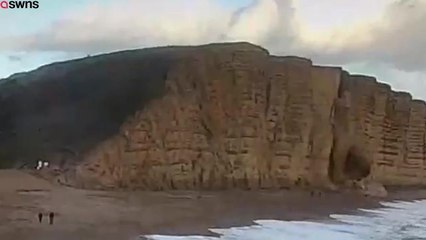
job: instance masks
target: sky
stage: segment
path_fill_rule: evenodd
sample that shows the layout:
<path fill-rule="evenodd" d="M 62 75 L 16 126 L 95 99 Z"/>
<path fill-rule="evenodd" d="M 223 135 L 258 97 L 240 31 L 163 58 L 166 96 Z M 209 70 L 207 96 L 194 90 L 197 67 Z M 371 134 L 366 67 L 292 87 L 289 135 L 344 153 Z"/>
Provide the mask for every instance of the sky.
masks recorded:
<path fill-rule="evenodd" d="M 426 57 L 424 50 L 426 43 L 426 33 L 424 25 L 426 21 L 426 0 L 249 0 L 74 0 L 70 1 L 50 0 L 39 0 L 39 9 L 0 9 L 0 78 L 5 77 L 17 72 L 27 71 L 52 62 L 126 49 L 168 45 L 196 45 L 214 42 L 247 41 L 263 46 L 276 55 L 295 55 L 310 58 L 318 65 L 332 65 L 341 66 L 352 73 L 359 73 L 375 76 L 380 81 L 388 83 L 396 90 L 409 92 L 416 98 L 426 100 Z"/>

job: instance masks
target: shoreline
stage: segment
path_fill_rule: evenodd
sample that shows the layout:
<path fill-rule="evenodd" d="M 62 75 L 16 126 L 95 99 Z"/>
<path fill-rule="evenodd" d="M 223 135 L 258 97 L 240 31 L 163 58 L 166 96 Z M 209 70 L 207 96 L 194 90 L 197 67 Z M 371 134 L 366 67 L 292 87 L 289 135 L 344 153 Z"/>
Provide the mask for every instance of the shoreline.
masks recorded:
<path fill-rule="evenodd" d="M 417 200 L 426 199 L 426 189 L 422 188 L 412 188 L 405 190 L 401 187 L 397 187 L 389 191 L 389 196 L 385 198 L 380 198 L 366 197 L 354 191 L 337 192 L 323 192 L 323 197 L 310 197 L 310 191 L 298 189 L 275 191 L 228 191 L 233 194 L 240 193 L 243 195 L 240 199 L 245 199 L 248 197 L 254 197 L 258 199 L 252 199 L 244 206 L 239 206 L 222 212 L 221 216 L 213 221 L 215 224 L 205 228 L 198 227 L 205 224 L 199 223 L 188 227 L 188 223 L 176 224 L 175 228 L 163 229 L 157 229 L 157 231 L 140 234 L 143 235 L 188 235 L 219 236 L 209 231 L 209 229 L 240 227 L 254 225 L 256 220 L 304 221 L 316 222 L 335 221 L 330 215 L 333 214 L 344 214 L 355 215 L 360 213 L 360 209 L 375 209 L 383 207 L 380 202 L 406 201 L 408 202 Z M 225 194 L 227 193 L 216 192 L 214 194 Z M 239 203 L 244 200 L 236 200 Z"/>
<path fill-rule="evenodd" d="M 194 235 L 217 236 L 208 230 L 214 228 L 224 228 L 254 225 L 254 220 L 313 221 L 331 221 L 330 214 L 356 214 L 359 208 L 371 209 L 381 207 L 380 202 L 397 200 L 410 201 L 426 198 L 426 188 L 389 188 L 389 197 L 380 199 L 367 197 L 355 192 L 323 192 L 322 196 L 311 197 L 310 191 L 301 190 L 255 191 L 232 190 L 226 191 L 201 191 L 135 192 L 90 191 L 54 185 L 42 179 L 17 171 L 0 171 L 0 239 L 41 240 L 59 239 L 64 240 L 84 239 L 93 240 L 125 240 L 144 235 Z M 45 212 L 54 211 L 57 217 L 54 225 L 40 224 L 36 218 L 38 212 Z"/>

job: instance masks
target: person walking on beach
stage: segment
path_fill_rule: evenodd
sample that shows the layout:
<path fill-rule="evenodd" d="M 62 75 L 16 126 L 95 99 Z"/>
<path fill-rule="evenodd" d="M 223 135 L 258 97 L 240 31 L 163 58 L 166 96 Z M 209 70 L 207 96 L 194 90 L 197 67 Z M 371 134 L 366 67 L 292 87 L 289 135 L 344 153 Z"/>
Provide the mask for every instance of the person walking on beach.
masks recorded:
<path fill-rule="evenodd" d="M 51 212 L 49 214 L 49 224 L 52 225 L 54 221 L 54 214 L 55 213 Z"/>
<path fill-rule="evenodd" d="M 43 214 L 42 213 L 38 213 L 38 218 L 40 224 L 42 222 Z"/>

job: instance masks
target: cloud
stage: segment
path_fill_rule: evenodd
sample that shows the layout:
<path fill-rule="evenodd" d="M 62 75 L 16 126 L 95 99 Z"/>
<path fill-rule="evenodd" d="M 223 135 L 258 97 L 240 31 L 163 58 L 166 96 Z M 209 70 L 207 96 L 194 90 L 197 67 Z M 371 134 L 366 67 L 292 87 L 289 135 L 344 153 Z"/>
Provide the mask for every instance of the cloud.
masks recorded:
<path fill-rule="evenodd" d="M 127 1 L 113 1 L 108 4 L 98 5 L 93 4 L 78 13 L 52 23 L 49 27 L 37 33 L 8 39 L 8 44 L 1 45 L 25 51 L 59 51 L 92 53 L 112 51 L 122 49 L 164 45 L 172 45 L 201 44 L 210 42 L 243 40 L 261 44 L 266 43 L 271 40 L 276 32 L 284 33 L 278 37 L 282 39 L 295 33 L 289 31 L 279 31 L 286 28 L 291 21 L 292 15 L 282 17 L 291 4 L 291 0 L 256 0 L 249 6 L 239 10 L 231 10 L 220 5 L 214 0 L 159 0 L 155 1 L 147 0 L 129 0 Z"/>
<path fill-rule="evenodd" d="M 422 0 L 402 0 L 390 5 L 387 9 L 385 19 L 382 25 L 372 29 L 371 33 L 376 32 L 376 37 L 368 49 L 367 47 L 365 52 L 369 52 L 372 60 L 382 61 L 392 64 L 399 69 L 406 70 L 426 70 L 426 54 L 422 51 L 426 45 L 426 33 L 424 24 L 426 21 L 426 1 Z"/>
<path fill-rule="evenodd" d="M 422 53 L 426 42 L 426 32 L 423 25 L 426 20 L 426 0 L 360 0 L 356 1 L 344 0 L 337 2 L 333 0 L 312 1 L 308 0 L 254 0 L 250 5 L 236 10 L 225 7 L 214 0 L 122 0 L 99 4 L 88 5 L 79 11 L 74 10 L 45 28 L 35 33 L 19 36 L 8 36 L 0 37 L 0 50 L 15 50 L 21 52 L 64 52 L 68 54 L 91 54 L 133 48 L 167 45 L 193 45 L 225 41 L 249 41 L 266 47 L 274 54 L 303 56 L 312 58 L 316 64 L 349 65 L 358 64 L 365 69 L 364 73 L 374 73 L 381 80 L 389 82 L 398 90 L 411 90 L 415 96 L 426 99 L 426 95 L 416 89 L 426 72 L 426 54 Z M 306 20 L 318 28 L 308 29 Z M 396 77 L 414 79 L 409 81 L 397 80 Z M 330 28 L 326 27 L 331 24 L 338 23 L 344 22 Z"/>
<path fill-rule="evenodd" d="M 374 22 L 368 22 L 360 25 L 348 26 L 346 31 L 336 31 L 330 34 L 333 38 L 326 42 L 323 42 L 318 45 L 312 44 L 306 44 L 299 50 L 306 55 L 325 63 L 340 64 L 359 62 L 384 63 L 399 70 L 406 71 L 426 71 L 426 55 L 422 50 L 426 44 L 426 31 L 424 31 L 424 22 L 426 22 L 426 0 L 398 0 L 387 5 L 383 13 L 383 17 Z M 333 46 L 333 42 L 338 43 Z"/>
<path fill-rule="evenodd" d="M 233 41 L 249 41 L 260 44 L 265 45 L 273 44 L 276 37 L 280 38 L 280 40 L 290 39 L 293 36 L 297 34 L 296 30 L 292 27 L 294 17 L 294 13 L 292 10 L 292 2 L 285 0 L 281 1 L 271 0 L 260 0 L 254 2 L 250 6 L 241 9 L 233 14 L 233 20 L 231 24 L 228 24 L 228 27 L 222 30 L 228 32 L 224 40 Z"/>

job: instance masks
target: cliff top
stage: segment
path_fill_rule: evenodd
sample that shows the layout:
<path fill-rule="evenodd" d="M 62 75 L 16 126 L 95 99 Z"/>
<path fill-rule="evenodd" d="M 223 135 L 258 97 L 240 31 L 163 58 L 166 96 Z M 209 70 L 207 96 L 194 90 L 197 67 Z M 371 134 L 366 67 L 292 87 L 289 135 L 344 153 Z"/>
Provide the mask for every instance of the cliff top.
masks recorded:
<path fill-rule="evenodd" d="M 138 49 L 126 50 L 101 54 L 64 61 L 55 62 L 38 67 L 37 69 L 26 72 L 21 72 L 13 74 L 6 78 L 0 79 L 0 86 L 9 80 L 14 80 L 26 77 L 31 74 L 33 78 L 36 74 L 41 74 L 53 69 L 57 72 L 60 72 L 64 70 L 68 67 L 84 64 L 95 64 L 99 61 L 116 58 L 125 60 L 129 58 L 151 57 L 153 55 L 169 55 L 170 57 L 174 57 L 202 50 L 213 51 L 217 52 L 224 51 L 252 51 L 264 54 L 269 55 L 268 50 L 257 45 L 247 42 L 231 42 L 227 43 L 213 43 L 197 46 L 189 45 L 185 46 L 179 45 L 162 46 L 156 47 Z"/>

